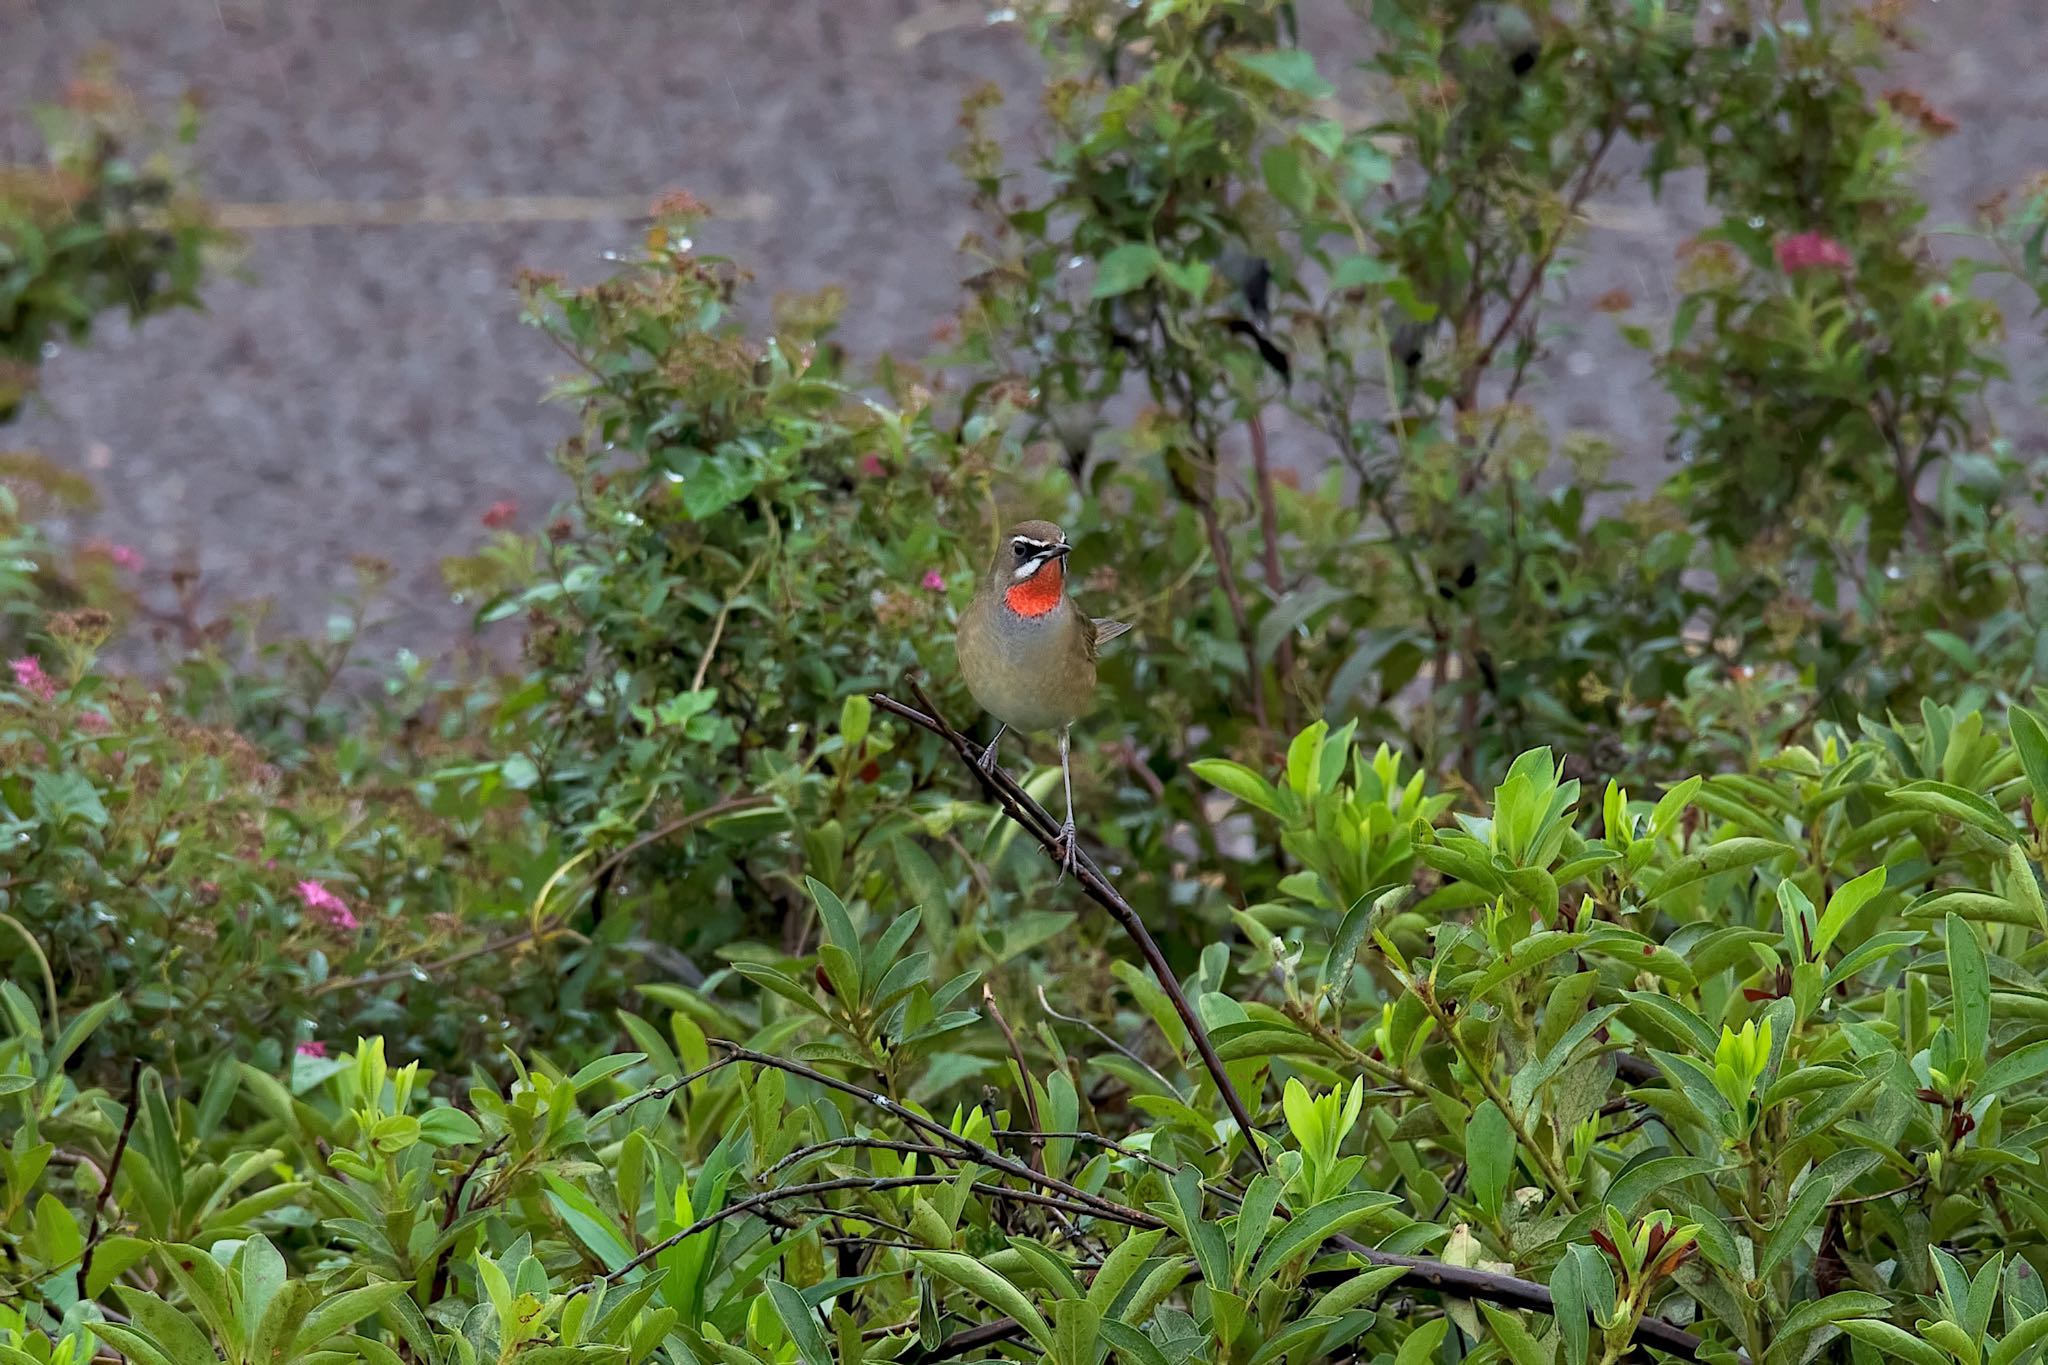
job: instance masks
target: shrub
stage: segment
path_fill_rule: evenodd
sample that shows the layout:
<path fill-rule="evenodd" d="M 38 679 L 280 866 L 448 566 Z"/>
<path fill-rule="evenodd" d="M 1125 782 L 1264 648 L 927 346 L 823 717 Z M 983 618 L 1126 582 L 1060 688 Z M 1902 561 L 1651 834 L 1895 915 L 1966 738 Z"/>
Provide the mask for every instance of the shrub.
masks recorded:
<path fill-rule="evenodd" d="M 11 1118 L 1 1227 L 24 1289 L 7 1344 L 42 1361 L 85 1332 L 136 1359 L 295 1357 L 777 1360 L 946 1359 L 1012 1339 L 1059 1362 L 1119 1357 L 1316 1359 L 1343 1348 L 1419 1359 L 1452 1333 L 1512 1360 L 1615 1360 L 1636 1340 L 1703 1359 L 1851 1351 L 1969 1361 L 1997 1321 L 2003 1358 L 2018 1358 L 2048 1325 L 2032 1252 L 2042 1243 L 2032 1144 L 2048 1066 L 2047 997 L 2026 966 L 2048 934 L 2041 889 L 2048 730 L 2016 711 L 2010 744 L 1971 716 L 1930 707 L 1924 719 L 1786 750 L 1757 771 L 1686 779 L 1650 802 L 1610 786 L 1597 804 L 1541 750 L 1518 758 L 1483 810 L 1459 810 L 1342 731 L 1304 730 L 1276 778 L 1219 762 L 1203 771 L 1274 823 L 1291 871 L 1186 982 L 1229 1078 L 1204 1072 L 1157 983 L 1125 975 L 1124 1002 L 1066 1001 L 1082 1014 L 1017 1036 L 989 997 L 966 1010 L 976 973 L 934 986 L 916 915 L 895 898 L 852 904 L 811 882 L 824 937 L 816 955 L 702 992 L 652 987 L 667 1025 L 623 1014 L 634 1049 L 568 1069 L 536 1056 L 508 1087 L 473 1073 L 461 1108 L 370 1039 L 345 1056 L 223 1067 L 176 1088 L 144 1069 L 128 1095 L 80 1088 L 62 1064 L 104 1009 L 51 1040 L 24 992 L 3 988 L 12 1035 L 0 1064 Z M 1251 1104 L 1257 1142 L 1226 1117 L 1220 1082 Z M 80 1290 L 120 1303 L 121 1319 L 77 1313 Z"/>
<path fill-rule="evenodd" d="M 559 926 L 546 915 L 542 893 L 560 860 L 495 780 L 496 765 L 460 764 L 474 741 L 416 735 L 407 749 L 354 740 L 286 769 L 237 731 L 192 720 L 165 694 L 90 670 L 109 618 L 91 610 L 56 616 L 47 625 L 59 664 L 17 655 L 0 684 L 0 907 L 14 984 L 38 990 L 49 1027 L 92 1009 L 113 1010 L 72 1061 L 83 1076 L 108 1078 L 131 1056 L 200 1076 L 233 1054 L 279 1066 L 297 1045 L 380 1030 L 414 1055 L 453 1060 L 526 1039 L 530 1028 L 572 1038 L 583 1012 L 572 977 L 502 969 L 506 957 L 538 952 L 560 961 Z"/>
<path fill-rule="evenodd" d="M 36 371 L 59 339 L 82 341 L 101 314 L 122 307 L 133 321 L 174 307 L 198 305 L 197 288 L 209 249 L 226 243 L 189 187 L 187 172 L 120 82 L 112 62 L 102 55 L 87 63 L 68 88 L 64 103 L 36 110 L 47 149 L 47 166 L 0 166 L 0 423 L 12 417 L 33 389 Z M 188 143 L 196 126 L 197 108 L 188 103 L 180 110 L 177 144 Z"/>

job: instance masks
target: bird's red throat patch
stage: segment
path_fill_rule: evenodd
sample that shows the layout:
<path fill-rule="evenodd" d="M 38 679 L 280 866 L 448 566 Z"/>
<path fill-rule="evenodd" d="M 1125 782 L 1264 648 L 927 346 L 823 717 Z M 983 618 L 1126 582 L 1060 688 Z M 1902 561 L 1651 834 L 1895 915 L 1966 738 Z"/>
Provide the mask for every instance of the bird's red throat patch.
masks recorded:
<path fill-rule="evenodd" d="M 1053 559 L 1044 564 L 1031 578 L 1011 586 L 1006 590 L 1005 599 L 1011 610 L 1024 617 L 1037 617 L 1049 613 L 1059 605 L 1063 595 L 1063 572 L 1061 560 Z"/>

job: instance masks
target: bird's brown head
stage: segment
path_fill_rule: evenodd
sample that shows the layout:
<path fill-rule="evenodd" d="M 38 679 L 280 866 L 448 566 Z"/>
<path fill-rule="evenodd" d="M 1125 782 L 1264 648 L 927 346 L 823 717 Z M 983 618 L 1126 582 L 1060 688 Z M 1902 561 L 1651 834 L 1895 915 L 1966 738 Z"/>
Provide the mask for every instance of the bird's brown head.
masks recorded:
<path fill-rule="evenodd" d="M 1013 526 L 999 542 L 988 573 L 987 590 L 1001 594 L 1010 609 L 1024 616 L 1040 616 L 1057 608 L 1064 597 L 1064 562 L 1071 548 L 1063 531 L 1050 521 L 1028 520 Z"/>

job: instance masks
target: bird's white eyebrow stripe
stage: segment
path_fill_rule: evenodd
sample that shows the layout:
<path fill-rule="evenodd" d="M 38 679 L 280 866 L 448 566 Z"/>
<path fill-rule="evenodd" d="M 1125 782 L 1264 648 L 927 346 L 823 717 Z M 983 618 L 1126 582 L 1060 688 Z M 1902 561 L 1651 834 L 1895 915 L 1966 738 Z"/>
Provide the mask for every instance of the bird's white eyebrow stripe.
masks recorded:
<path fill-rule="evenodd" d="M 1043 552 L 1057 547 L 1055 543 L 1040 540 L 1025 536 L 1019 535 L 1012 538 L 1013 547 L 1022 548 L 1028 547 Z"/>

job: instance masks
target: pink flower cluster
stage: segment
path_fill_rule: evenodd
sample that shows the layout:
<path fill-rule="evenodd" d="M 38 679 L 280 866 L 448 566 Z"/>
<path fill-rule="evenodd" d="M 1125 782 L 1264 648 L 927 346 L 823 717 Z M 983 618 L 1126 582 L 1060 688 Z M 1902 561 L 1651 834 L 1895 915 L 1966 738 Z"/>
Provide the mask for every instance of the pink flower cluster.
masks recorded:
<path fill-rule="evenodd" d="M 131 544 L 111 544 L 100 539 L 85 547 L 95 555 L 103 555 L 115 568 L 127 573 L 141 573 L 141 552 Z"/>
<path fill-rule="evenodd" d="M 927 570 L 921 583 L 926 590 L 934 592 L 943 592 L 947 586 L 944 576 L 937 569 Z"/>
<path fill-rule="evenodd" d="M 324 1059 L 327 1055 L 327 1044 L 322 1041 L 314 1040 L 299 1042 L 296 1047 L 296 1052 L 298 1056 L 316 1059 Z"/>
<path fill-rule="evenodd" d="M 481 516 L 482 525 L 488 529 L 501 529 L 511 524 L 518 516 L 518 507 L 516 501 L 505 499 L 493 503 Z"/>
<path fill-rule="evenodd" d="M 1779 239 L 1775 248 L 1778 265 L 1783 273 L 1794 274 L 1809 270 L 1826 269 L 1847 272 L 1853 269 L 1854 263 L 1848 251 L 1841 243 L 1816 231 L 1810 231 Z"/>
<path fill-rule="evenodd" d="M 328 927 L 339 930 L 356 930 L 361 925 L 346 903 L 317 880 L 307 879 L 298 882 L 295 889 L 308 911 Z"/>
<path fill-rule="evenodd" d="M 44 701 L 50 701 L 56 696 L 57 688 L 55 683 L 44 670 L 39 660 L 32 656 L 23 656 L 11 660 L 9 666 L 16 686 Z"/>

